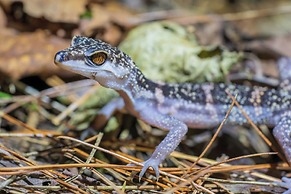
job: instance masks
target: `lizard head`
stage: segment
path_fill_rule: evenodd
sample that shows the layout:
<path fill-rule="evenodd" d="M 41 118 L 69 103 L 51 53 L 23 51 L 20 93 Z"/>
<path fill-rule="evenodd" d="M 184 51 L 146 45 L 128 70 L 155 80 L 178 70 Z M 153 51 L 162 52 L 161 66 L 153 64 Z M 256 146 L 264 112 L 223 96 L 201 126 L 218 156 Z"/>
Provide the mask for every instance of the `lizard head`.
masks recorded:
<path fill-rule="evenodd" d="M 121 87 L 125 83 L 129 76 L 132 71 L 136 68 L 133 62 L 130 57 L 121 51 L 117 48 L 110 45 L 100 40 L 93 40 L 95 39 L 80 36 L 76 36 L 72 39 L 71 46 L 63 50 L 58 52 L 55 56 L 54 61 L 56 65 L 73 72 L 80 74 L 84 76 L 95 80 L 102 85 L 113 89 L 117 89 Z"/>

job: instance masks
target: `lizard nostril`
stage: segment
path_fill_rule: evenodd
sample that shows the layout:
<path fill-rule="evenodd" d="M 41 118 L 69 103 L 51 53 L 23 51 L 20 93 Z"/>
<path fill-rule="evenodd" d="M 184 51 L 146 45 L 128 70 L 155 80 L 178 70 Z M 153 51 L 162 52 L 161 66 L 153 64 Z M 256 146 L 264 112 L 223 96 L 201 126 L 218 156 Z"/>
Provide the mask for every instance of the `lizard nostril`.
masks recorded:
<path fill-rule="evenodd" d="M 57 53 L 56 54 L 54 58 L 55 65 L 56 64 L 61 63 L 63 60 L 63 52 L 61 51 Z"/>

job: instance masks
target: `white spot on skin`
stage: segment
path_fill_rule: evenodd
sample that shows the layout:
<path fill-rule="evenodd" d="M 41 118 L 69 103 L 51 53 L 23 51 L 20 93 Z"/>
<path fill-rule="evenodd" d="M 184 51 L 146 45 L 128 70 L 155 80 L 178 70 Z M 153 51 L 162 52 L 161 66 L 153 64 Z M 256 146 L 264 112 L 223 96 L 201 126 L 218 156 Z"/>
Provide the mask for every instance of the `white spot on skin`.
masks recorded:
<path fill-rule="evenodd" d="M 164 103 L 165 99 L 165 97 L 163 93 L 162 89 L 158 88 L 155 88 L 155 98 L 157 99 L 158 103 L 158 105 Z"/>
<path fill-rule="evenodd" d="M 216 120 L 214 121 L 218 121 L 218 116 L 216 110 L 216 109 L 213 104 L 213 99 L 211 91 L 214 89 L 214 85 L 212 84 L 206 84 L 202 86 L 202 88 L 204 91 L 206 97 L 205 102 L 206 102 L 205 109 L 210 112 L 209 113 L 211 117 L 211 119 Z"/>
<path fill-rule="evenodd" d="M 261 98 L 264 94 L 266 90 L 265 88 L 258 88 L 256 87 L 251 93 L 251 95 L 249 101 L 250 102 L 253 104 L 256 117 L 257 116 L 259 116 L 263 114 L 263 110 L 261 106 Z"/>

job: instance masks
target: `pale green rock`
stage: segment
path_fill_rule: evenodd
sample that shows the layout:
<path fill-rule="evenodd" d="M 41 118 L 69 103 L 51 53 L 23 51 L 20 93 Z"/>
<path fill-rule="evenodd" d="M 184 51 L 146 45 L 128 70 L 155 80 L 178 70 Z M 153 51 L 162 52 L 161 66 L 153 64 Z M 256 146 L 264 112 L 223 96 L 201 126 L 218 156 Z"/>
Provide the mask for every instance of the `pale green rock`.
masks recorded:
<path fill-rule="evenodd" d="M 183 27 L 177 24 L 169 22 L 154 22 L 139 26 L 129 32 L 128 36 L 125 39 L 119 46 L 119 48 L 129 55 L 136 63 L 136 64 L 147 77 L 152 80 L 168 82 L 187 82 L 224 81 L 225 75 L 227 75 L 231 67 L 241 59 L 242 55 L 236 52 L 232 52 L 220 47 L 214 46 L 199 46 L 193 33 L 189 32 Z"/>

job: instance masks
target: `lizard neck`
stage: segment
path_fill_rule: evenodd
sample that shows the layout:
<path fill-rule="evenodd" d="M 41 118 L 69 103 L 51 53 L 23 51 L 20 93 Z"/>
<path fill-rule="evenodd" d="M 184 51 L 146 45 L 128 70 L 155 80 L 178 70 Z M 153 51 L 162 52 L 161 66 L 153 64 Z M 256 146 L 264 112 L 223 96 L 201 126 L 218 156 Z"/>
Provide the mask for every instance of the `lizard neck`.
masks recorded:
<path fill-rule="evenodd" d="M 141 97 L 144 97 L 151 98 L 156 88 L 159 87 L 159 84 L 150 80 L 146 78 L 138 68 L 133 68 L 127 79 L 127 80 L 123 86 L 118 90 L 117 91 L 125 101 L 127 105 L 128 104 L 134 104 L 135 100 Z"/>
<path fill-rule="evenodd" d="M 129 88 L 135 98 L 136 97 L 140 96 L 143 93 L 147 92 L 152 93 L 154 93 L 155 89 L 155 88 L 159 87 L 159 84 L 151 80 L 146 78 L 142 72 L 137 68 L 133 69 L 134 72 L 132 73 L 128 80 L 128 84 Z"/>

